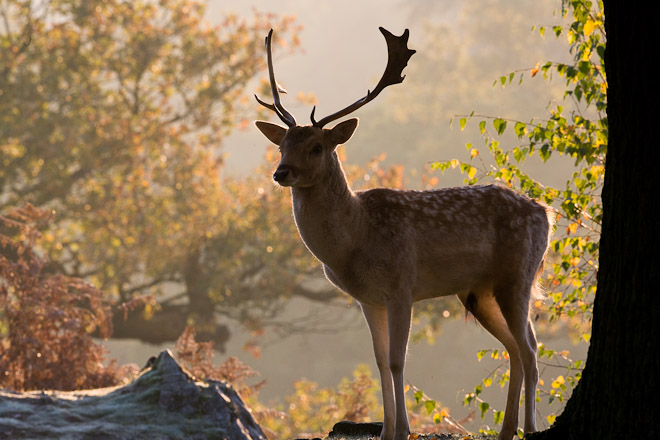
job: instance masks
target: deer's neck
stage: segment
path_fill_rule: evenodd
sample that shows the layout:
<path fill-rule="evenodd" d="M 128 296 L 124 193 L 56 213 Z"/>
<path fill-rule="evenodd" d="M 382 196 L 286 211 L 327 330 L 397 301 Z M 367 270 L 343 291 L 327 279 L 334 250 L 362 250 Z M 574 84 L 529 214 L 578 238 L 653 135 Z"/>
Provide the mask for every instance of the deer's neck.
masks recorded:
<path fill-rule="evenodd" d="M 332 267 L 344 261 L 353 248 L 360 240 L 360 236 L 366 232 L 363 211 L 349 184 L 338 160 L 323 180 L 314 186 L 305 188 L 292 188 L 293 210 L 295 221 L 301 236 L 308 249 L 321 261 L 328 266 Z"/>

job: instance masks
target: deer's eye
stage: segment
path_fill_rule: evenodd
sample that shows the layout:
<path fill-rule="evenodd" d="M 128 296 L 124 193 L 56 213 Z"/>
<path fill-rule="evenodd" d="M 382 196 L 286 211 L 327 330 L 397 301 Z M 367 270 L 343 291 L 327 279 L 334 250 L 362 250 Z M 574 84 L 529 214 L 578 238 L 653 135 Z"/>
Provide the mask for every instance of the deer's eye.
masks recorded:
<path fill-rule="evenodd" d="M 312 147 L 311 154 L 314 155 L 319 155 L 321 154 L 323 150 L 322 145 L 321 143 L 317 143 Z"/>

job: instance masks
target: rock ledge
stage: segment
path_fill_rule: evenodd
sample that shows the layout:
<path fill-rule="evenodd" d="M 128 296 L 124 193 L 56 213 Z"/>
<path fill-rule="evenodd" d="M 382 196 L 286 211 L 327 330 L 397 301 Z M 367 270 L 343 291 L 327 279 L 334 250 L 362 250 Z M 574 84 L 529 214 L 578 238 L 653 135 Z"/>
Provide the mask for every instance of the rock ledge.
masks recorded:
<path fill-rule="evenodd" d="M 19 393 L 0 390 L 0 437 L 16 439 L 126 439 L 188 439 L 267 440 L 264 434 L 239 396 L 231 386 L 223 382 L 210 380 L 202 381 L 196 380 L 177 363 L 167 349 L 152 359 L 135 380 L 126 386 L 74 392 L 35 392 Z"/>

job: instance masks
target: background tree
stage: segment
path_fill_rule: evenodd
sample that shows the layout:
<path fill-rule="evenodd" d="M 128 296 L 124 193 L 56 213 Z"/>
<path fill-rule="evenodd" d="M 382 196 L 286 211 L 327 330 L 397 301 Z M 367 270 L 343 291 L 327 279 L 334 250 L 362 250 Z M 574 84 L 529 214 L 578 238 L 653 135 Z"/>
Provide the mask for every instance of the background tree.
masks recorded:
<path fill-rule="evenodd" d="M 115 319 L 115 335 L 136 337 L 155 342 L 176 339 L 188 321 L 194 321 L 203 336 L 221 342 L 228 338 L 227 326 L 217 325 L 215 311 L 223 311 L 247 324 L 255 316 L 272 314 L 278 298 L 291 295 L 298 279 L 291 269 L 271 271 L 269 281 L 263 276 L 282 254 L 278 265 L 310 266 L 310 260 L 297 260 L 292 230 L 285 229 L 277 203 L 246 204 L 264 184 L 250 181 L 250 190 L 221 179 L 222 159 L 219 149 L 222 140 L 245 115 L 243 88 L 264 66 L 263 37 L 270 26 L 278 27 L 279 46 L 297 46 L 296 31 L 291 18 L 256 13 L 250 22 L 228 15 L 220 26 L 212 28 L 203 20 L 204 4 L 188 0 L 148 1 L 52 1 L 18 0 L 0 2 L 0 161 L 0 200 L 5 211 L 26 202 L 57 212 L 50 229 L 44 235 L 43 245 L 52 250 L 51 270 L 89 280 L 115 301 L 124 302 L 145 294 L 155 294 L 163 303 L 149 303 L 146 310 L 129 314 L 127 320 Z M 272 241 L 262 234 L 247 234 L 252 216 L 266 219 Z M 273 261 L 264 262 L 264 250 L 275 241 L 284 245 L 272 248 Z M 274 286 L 266 295 L 255 293 L 267 283 Z"/>

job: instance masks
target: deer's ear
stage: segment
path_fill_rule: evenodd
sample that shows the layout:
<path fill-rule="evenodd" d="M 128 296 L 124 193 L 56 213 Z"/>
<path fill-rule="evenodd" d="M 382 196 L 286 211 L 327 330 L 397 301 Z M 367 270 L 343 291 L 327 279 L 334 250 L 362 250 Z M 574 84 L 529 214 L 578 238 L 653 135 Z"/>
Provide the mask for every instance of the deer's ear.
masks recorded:
<path fill-rule="evenodd" d="M 267 138 L 274 144 L 279 145 L 286 133 L 287 129 L 279 125 L 264 121 L 255 121 L 256 126 L 264 135 Z"/>
<path fill-rule="evenodd" d="M 338 124 L 328 131 L 331 140 L 334 145 L 338 145 L 346 143 L 351 138 L 355 131 L 357 127 L 359 122 L 358 118 L 353 118 L 342 122 Z"/>

